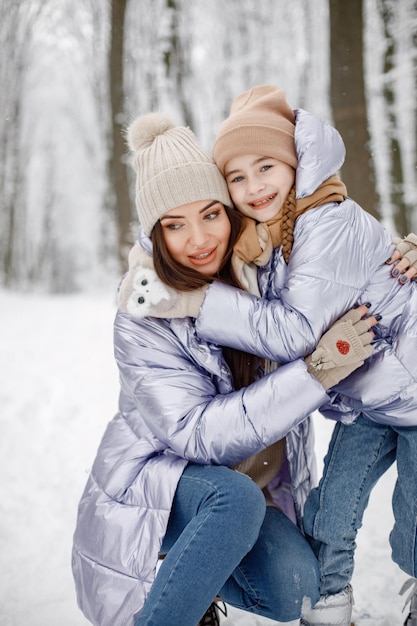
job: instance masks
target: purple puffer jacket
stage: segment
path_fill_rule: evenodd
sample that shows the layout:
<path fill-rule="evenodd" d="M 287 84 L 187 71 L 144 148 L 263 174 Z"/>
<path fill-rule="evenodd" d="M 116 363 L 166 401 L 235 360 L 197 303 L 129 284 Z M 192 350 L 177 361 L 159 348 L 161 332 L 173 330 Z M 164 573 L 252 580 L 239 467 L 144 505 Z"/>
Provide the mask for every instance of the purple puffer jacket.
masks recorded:
<path fill-rule="evenodd" d="M 258 270 L 258 280 L 261 294 L 268 302 L 219 283 L 213 283 L 207 291 L 196 325 L 199 337 L 233 347 L 244 346 L 244 350 L 281 363 L 285 363 L 310 353 L 325 330 L 346 311 L 357 303 L 371 302 L 373 312 L 383 315 L 378 327 L 373 356 L 358 370 L 331 391 L 331 400 L 321 411 L 327 416 L 349 423 L 361 413 L 379 423 L 398 426 L 417 426 L 417 290 L 414 282 L 402 286 L 390 276 L 391 268 L 384 263 L 393 251 L 390 234 L 371 216 L 348 197 L 342 203 L 329 203 L 310 210 L 297 219 L 294 232 L 294 243 L 288 266 L 284 262 L 280 247 L 275 249 L 268 265 Z M 343 163 L 345 151 L 340 135 L 333 127 L 305 111 L 299 110 L 296 114 L 295 142 L 299 160 L 296 176 L 296 194 L 298 198 L 311 195 L 321 183 L 337 171 Z"/>
<path fill-rule="evenodd" d="M 287 452 L 296 507 L 299 513 L 315 478 L 312 474 L 314 461 L 309 414 L 329 398 L 321 386 L 308 372 L 302 359 L 284 366 L 239 391 L 233 390 L 230 372 L 217 346 L 198 339 L 192 319 L 161 320 L 154 318 L 135 319 L 118 311 L 114 327 L 114 343 L 121 384 L 119 411 L 107 427 L 80 502 L 73 546 L 73 571 L 79 605 L 85 616 L 94 626 L 133 626 L 135 616 L 141 609 L 154 580 L 160 546 L 165 532 L 176 487 L 187 462 L 234 465 L 287 434 Z"/>

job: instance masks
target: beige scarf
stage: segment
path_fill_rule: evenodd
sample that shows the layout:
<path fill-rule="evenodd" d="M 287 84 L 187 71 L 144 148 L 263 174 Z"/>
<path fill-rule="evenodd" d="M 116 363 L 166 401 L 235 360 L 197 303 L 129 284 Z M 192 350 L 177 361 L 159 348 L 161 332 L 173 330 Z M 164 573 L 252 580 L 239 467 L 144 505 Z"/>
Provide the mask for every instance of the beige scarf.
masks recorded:
<path fill-rule="evenodd" d="M 328 202 L 340 202 L 344 200 L 347 194 L 346 187 L 338 177 L 334 175 L 325 181 L 312 195 L 295 200 L 295 187 L 293 187 L 278 217 L 273 220 L 263 223 L 257 223 L 253 218 L 245 217 L 242 233 L 234 247 L 232 263 L 238 278 L 241 279 L 245 264 L 249 266 L 253 263 L 257 266 L 263 266 L 269 261 L 273 249 L 282 244 L 284 257 L 287 263 L 292 248 L 294 224 L 298 217 L 309 210 Z M 242 283 L 245 288 L 252 292 L 254 276 L 243 279 Z"/>

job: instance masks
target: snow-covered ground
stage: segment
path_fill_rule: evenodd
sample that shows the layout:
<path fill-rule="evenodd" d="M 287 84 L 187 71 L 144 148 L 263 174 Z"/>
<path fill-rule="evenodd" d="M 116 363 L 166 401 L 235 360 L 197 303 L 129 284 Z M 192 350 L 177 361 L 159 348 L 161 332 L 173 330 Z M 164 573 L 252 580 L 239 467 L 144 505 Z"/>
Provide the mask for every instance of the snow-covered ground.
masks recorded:
<path fill-rule="evenodd" d="M 2 568 L 0 583 L 0 626 L 89 626 L 76 605 L 70 566 L 70 551 L 78 501 L 105 425 L 114 413 L 117 405 L 118 376 L 112 353 L 112 327 L 115 305 L 111 295 L 100 294 L 57 296 L 11 293 L 0 290 L 0 480 L 2 496 L 0 500 L 0 549 Z M 356 602 L 354 614 L 356 626 L 401 626 L 404 620 L 403 599 L 397 594 L 407 576 L 391 561 L 388 536 L 393 521 L 390 502 L 396 473 L 393 467 L 379 483 L 373 493 L 358 540 L 357 563 L 353 582 Z M 229 608 L 229 614 L 221 626 L 272 626 L 275 622 L 254 617 Z M 317 456 L 322 460 L 333 424 L 316 415 Z"/>

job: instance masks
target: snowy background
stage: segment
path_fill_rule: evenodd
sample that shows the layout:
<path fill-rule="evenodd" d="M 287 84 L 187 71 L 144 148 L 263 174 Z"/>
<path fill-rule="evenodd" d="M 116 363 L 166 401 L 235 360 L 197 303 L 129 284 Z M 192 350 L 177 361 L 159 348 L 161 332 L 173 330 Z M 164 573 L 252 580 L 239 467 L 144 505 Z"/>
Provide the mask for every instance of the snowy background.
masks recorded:
<path fill-rule="evenodd" d="M 290 107 L 306 109 L 331 122 L 335 114 L 331 96 L 331 58 L 344 74 L 350 65 L 331 51 L 331 16 L 347 5 L 341 0 L 226 0 L 113 0 L 113 4 L 126 5 L 122 69 L 113 73 L 124 78 L 117 86 L 109 67 L 113 23 L 110 0 L 0 0 L 0 273 L 0 284 L 15 289 L 66 293 L 89 290 L 90 284 L 105 284 L 110 271 L 119 275 L 118 253 L 124 257 L 136 234 L 137 222 L 133 201 L 133 177 L 130 168 L 127 181 L 109 165 L 128 161 L 124 144 L 117 153 L 117 141 L 132 118 L 157 109 L 190 126 L 208 151 L 235 95 L 257 84 L 271 83 L 285 90 Z M 370 137 L 369 152 L 374 168 L 380 220 L 396 235 L 417 231 L 417 7 L 416 0 L 358 0 L 351 8 L 363 7 L 363 18 L 349 27 L 340 25 L 339 38 L 349 32 L 353 42 L 363 33 L 362 56 L 366 98 L 366 118 Z M 342 132 L 349 146 L 343 176 L 358 162 L 360 152 L 350 148 L 348 138 L 356 132 L 357 122 L 351 122 L 353 132 Z M 344 92 L 347 120 L 357 109 L 357 92 L 348 86 Z M 111 88 L 123 96 L 113 111 L 110 95 Z M 367 173 L 361 169 L 359 191 L 366 186 Z M 370 211 L 374 205 L 373 197 L 362 202 Z M 360 200 L 349 183 L 349 194 Z"/>
<path fill-rule="evenodd" d="M 78 502 L 104 428 L 117 409 L 118 373 L 113 359 L 112 332 L 115 287 L 120 273 L 116 256 L 116 209 L 108 178 L 110 118 L 107 62 L 110 43 L 110 2 L 93 0 L 0 0 L 0 284 L 10 287 L 0 291 L 0 488 L 0 553 L 3 561 L 0 582 L 0 626 L 89 626 L 76 605 L 70 565 L 71 546 Z M 213 137 L 234 96 L 255 84 L 271 82 L 285 89 L 291 106 L 305 108 L 326 119 L 331 119 L 329 92 L 330 37 L 328 0 L 191 0 L 128 0 L 125 31 L 123 123 L 156 107 L 191 125 L 205 148 L 210 149 Z M 415 0 L 364 0 L 364 54 L 369 127 L 382 220 L 392 231 L 398 196 L 392 197 L 390 163 L 392 153 L 402 157 L 402 188 L 410 209 L 410 231 L 417 228 L 416 108 L 417 8 Z M 401 626 L 403 599 L 397 594 L 406 576 L 391 562 L 388 535 L 393 521 L 390 502 L 396 474 L 393 467 L 375 488 L 359 539 L 354 580 L 356 626 Z M 231 610 L 221 626 L 271 626 L 272 622 Z M 317 416 L 317 454 L 321 463 L 333 424 Z M 398 140 L 394 151 L 391 138 Z"/>
<path fill-rule="evenodd" d="M 112 324 L 115 311 L 114 290 L 111 285 L 105 292 L 80 295 L 47 296 L 0 291 L 1 324 L 0 329 L 0 447 L 1 469 L 0 553 L 2 558 L 2 573 L 0 581 L 0 626 L 89 626 L 76 604 L 70 565 L 71 544 L 78 502 L 98 444 L 107 422 L 117 410 L 118 376 L 112 353 Z M 357 563 L 353 581 L 356 602 L 354 612 L 356 626 L 402 626 L 404 619 L 402 609 L 404 602 L 398 593 L 407 576 L 391 561 L 388 536 L 393 520 L 390 503 L 396 472 L 392 467 L 374 490 L 358 540 Z M 272 626 L 274 622 L 229 609 L 229 617 L 222 620 L 222 626 Z M 321 463 L 333 424 L 316 415 L 317 454 Z"/>

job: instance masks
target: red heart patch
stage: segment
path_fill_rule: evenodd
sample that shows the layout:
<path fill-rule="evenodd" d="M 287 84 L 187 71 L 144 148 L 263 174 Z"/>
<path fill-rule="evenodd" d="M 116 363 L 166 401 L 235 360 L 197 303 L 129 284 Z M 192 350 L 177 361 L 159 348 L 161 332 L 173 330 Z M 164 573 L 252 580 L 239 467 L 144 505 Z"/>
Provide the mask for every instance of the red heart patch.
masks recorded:
<path fill-rule="evenodd" d="M 350 348 L 350 344 L 347 342 L 342 340 L 338 340 L 336 344 L 336 346 L 338 350 L 342 355 L 346 355 L 349 352 Z"/>

